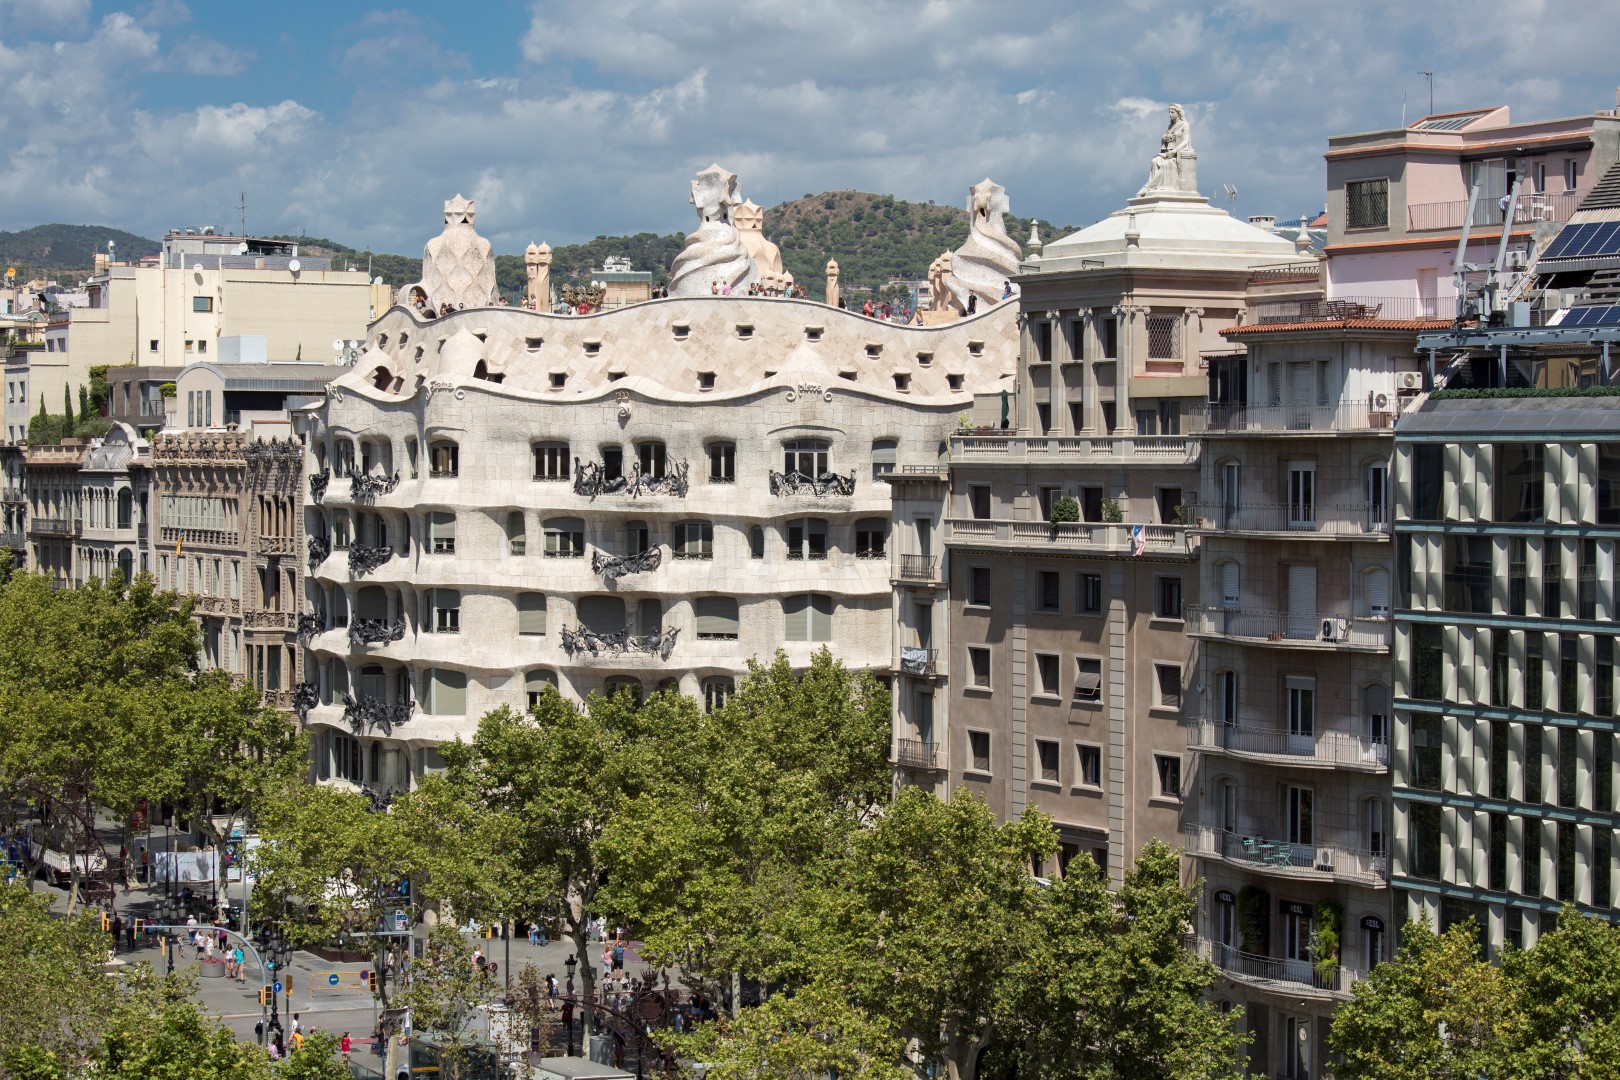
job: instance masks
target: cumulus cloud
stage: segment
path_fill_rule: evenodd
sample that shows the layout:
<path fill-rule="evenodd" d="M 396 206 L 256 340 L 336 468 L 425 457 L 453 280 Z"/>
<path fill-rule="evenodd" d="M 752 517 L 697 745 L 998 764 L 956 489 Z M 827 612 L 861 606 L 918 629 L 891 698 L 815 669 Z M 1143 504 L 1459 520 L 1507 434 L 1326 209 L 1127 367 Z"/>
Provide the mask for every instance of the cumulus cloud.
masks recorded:
<path fill-rule="evenodd" d="M 680 0 L 601 0 L 588 6 L 535 2 L 511 39 L 483 49 L 414 10 L 362 11 L 291 42 L 255 41 L 247 53 L 176 2 L 147 3 L 98 18 L 85 0 L 0 0 L 0 79 L 12 107 L 0 112 L 7 167 L 0 171 L 0 228 L 53 220 L 101 220 L 153 234 L 178 221 L 227 220 L 241 190 L 249 192 L 251 228 L 323 234 L 380 250 L 415 251 L 438 228 L 441 202 L 458 190 L 479 200 L 479 226 L 501 252 L 623 231 L 690 229 L 687 183 L 694 170 L 718 159 L 759 203 L 835 188 L 860 188 L 959 206 L 969 185 L 987 174 L 1006 185 L 1015 211 L 1081 226 L 1114 210 L 1140 185 L 1172 100 L 1188 107 L 1205 190 L 1230 182 L 1242 191 L 1237 213 L 1296 213 L 1321 206 L 1325 141 L 1330 134 L 1394 126 L 1407 90 L 1410 117 L 1427 104 L 1421 68 L 1437 70 L 1437 108 L 1510 103 L 1517 119 L 1567 115 L 1613 105 L 1612 49 L 1590 27 L 1620 22 L 1620 0 L 1591 0 L 1579 16 L 1532 0 L 1439 0 L 1430 6 L 1372 0 L 1352 19 L 1324 19 L 1316 6 L 1276 0 L 1228 0 L 1196 11 L 1172 0 L 1141 0 L 1077 12 L 1061 0 L 921 0 L 896 19 L 866 0 L 758 0 L 723 8 Z M 286 80 L 276 59 L 297 49 L 354 76 L 312 87 Z"/>

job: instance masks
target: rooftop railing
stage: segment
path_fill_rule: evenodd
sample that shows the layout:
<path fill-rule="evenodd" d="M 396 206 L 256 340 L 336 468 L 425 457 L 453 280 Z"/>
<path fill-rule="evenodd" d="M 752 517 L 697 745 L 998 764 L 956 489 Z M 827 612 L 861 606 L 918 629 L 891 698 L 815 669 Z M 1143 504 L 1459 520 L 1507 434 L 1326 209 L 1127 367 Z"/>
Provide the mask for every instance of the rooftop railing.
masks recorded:
<path fill-rule="evenodd" d="M 1183 827 L 1185 848 L 1188 852 L 1220 859 L 1277 875 L 1307 879 L 1344 881 L 1377 887 L 1388 883 L 1388 853 L 1348 847 L 1324 840 L 1303 843 L 1257 835 L 1244 835 L 1204 823 L 1192 822 Z"/>
<path fill-rule="evenodd" d="M 1189 605 L 1185 608 L 1188 620 L 1188 632 L 1196 636 L 1218 637 L 1251 643 L 1266 643 L 1292 647 L 1345 647 L 1375 651 L 1386 651 L 1390 646 L 1391 624 L 1387 617 L 1349 616 L 1328 612 L 1282 612 L 1219 606 Z"/>
<path fill-rule="evenodd" d="M 1244 325 L 1250 325 L 1347 320 L 1434 320 L 1455 318 L 1457 307 L 1455 297 L 1337 296 L 1332 298 L 1320 297 L 1261 300 L 1250 306 Z"/>
<path fill-rule="evenodd" d="M 1046 461 L 1059 464 L 1091 462 L 1154 465 L 1190 465 L 1198 461 L 1198 440 L 1181 435 L 1161 436 L 1101 436 L 972 435 L 951 437 L 951 460 L 953 464 L 1021 464 Z"/>
<path fill-rule="evenodd" d="M 1544 221 L 1557 222 L 1567 221 L 1580 203 L 1582 196 L 1576 192 L 1521 194 L 1515 207 L 1514 225 L 1529 225 Z M 1413 231 L 1460 229 L 1467 215 L 1468 200 L 1464 199 L 1412 204 L 1408 206 L 1408 230 Z M 1476 201 L 1471 224 L 1475 226 L 1501 226 L 1505 217 L 1505 208 L 1499 198 L 1482 198 Z"/>

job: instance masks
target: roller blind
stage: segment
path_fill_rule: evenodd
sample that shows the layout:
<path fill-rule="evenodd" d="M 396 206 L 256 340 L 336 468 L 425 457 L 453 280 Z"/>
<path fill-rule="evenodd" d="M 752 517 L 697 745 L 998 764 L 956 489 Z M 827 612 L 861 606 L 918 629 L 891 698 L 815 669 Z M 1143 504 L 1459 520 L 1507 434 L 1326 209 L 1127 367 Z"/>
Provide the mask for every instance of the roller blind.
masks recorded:
<path fill-rule="evenodd" d="M 1239 564 L 1235 561 L 1228 561 L 1221 564 L 1222 603 L 1224 607 L 1233 608 L 1238 607 L 1240 602 L 1239 583 Z"/>
<path fill-rule="evenodd" d="M 578 606 L 578 617 L 580 624 L 599 634 L 617 633 L 625 629 L 627 621 L 624 603 L 620 598 L 611 596 L 589 596 L 581 599 Z"/>
<path fill-rule="evenodd" d="M 432 713 L 436 715 L 461 715 L 466 713 L 466 674 L 459 671 L 435 668 L 430 670 L 430 703 Z"/>
<path fill-rule="evenodd" d="M 547 616 L 546 597 L 539 593 L 521 593 L 518 597 L 517 605 L 518 613 L 518 634 L 523 635 L 544 636 L 547 631 Z"/>
<path fill-rule="evenodd" d="M 1387 571 L 1380 569 L 1375 569 L 1368 572 L 1365 579 L 1369 612 L 1375 616 L 1389 615 L 1390 610 L 1390 580 Z"/>
<path fill-rule="evenodd" d="M 809 640 L 820 642 L 830 641 L 832 637 L 832 622 L 833 604 L 830 596 L 823 594 L 810 594 L 810 604 L 809 627 L 810 631 Z"/>
<path fill-rule="evenodd" d="M 700 637 L 736 638 L 739 634 L 738 602 L 732 597 L 701 597 L 696 602 L 696 633 Z"/>
<path fill-rule="evenodd" d="M 541 691 L 546 685 L 554 687 L 558 685 L 556 673 L 548 669 L 536 669 L 526 673 L 525 684 L 526 691 L 532 693 Z"/>
<path fill-rule="evenodd" d="M 785 620 L 785 638 L 789 641 L 808 641 L 808 596 L 804 594 L 785 596 L 782 601 Z"/>
<path fill-rule="evenodd" d="M 430 522 L 430 539 L 454 539 L 456 521 L 454 512 L 442 511 L 434 511 L 429 514 Z"/>
<path fill-rule="evenodd" d="M 375 586 L 367 586 L 359 591 L 355 607 L 357 617 L 363 619 L 386 619 L 388 605 L 386 594 L 382 588 Z"/>
<path fill-rule="evenodd" d="M 661 600 L 649 598 L 641 600 L 638 606 L 638 620 L 641 634 L 647 634 L 661 632 L 663 619 L 663 609 Z"/>

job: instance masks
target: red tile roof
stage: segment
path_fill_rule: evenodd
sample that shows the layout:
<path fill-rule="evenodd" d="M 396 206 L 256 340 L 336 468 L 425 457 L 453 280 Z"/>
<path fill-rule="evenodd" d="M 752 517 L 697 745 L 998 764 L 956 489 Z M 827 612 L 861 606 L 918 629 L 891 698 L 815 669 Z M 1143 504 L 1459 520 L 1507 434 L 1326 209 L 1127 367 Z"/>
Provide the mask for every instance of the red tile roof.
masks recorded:
<path fill-rule="evenodd" d="M 1239 325 L 1221 330 L 1220 334 L 1224 337 L 1246 336 L 1257 333 L 1272 333 L 1288 331 L 1344 329 L 1342 330 L 1392 330 L 1421 331 L 1447 328 L 1454 324 L 1452 319 L 1427 319 L 1405 320 L 1366 318 L 1351 318 L 1347 319 L 1320 319 L 1292 322 L 1271 322 Z"/>

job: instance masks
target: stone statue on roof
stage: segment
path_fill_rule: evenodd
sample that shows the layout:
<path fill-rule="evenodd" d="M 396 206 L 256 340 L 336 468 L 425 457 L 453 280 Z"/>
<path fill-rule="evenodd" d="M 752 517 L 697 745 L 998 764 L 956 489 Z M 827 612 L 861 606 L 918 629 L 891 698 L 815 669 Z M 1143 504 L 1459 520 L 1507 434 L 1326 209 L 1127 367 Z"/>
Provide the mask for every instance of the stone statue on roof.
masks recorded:
<path fill-rule="evenodd" d="M 687 236 L 685 247 L 672 263 L 668 292 L 671 297 L 711 295 L 717 292 L 730 295 L 746 294 L 748 285 L 758 281 L 759 273 L 753 257 L 732 219 L 733 209 L 738 206 L 736 175 L 713 163 L 698 174 L 691 184 L 691 200 L 701 220 L 698 229 Z"/>
<path fill-rule="evenodd" d="M 764 210 L 750 199 L 737 206 L 733 214 L 733 221 L 751 255 L 762 278 L 767 274 L 783 275 L 784 271 L 779 248 L 763 235 Z"/>
<path fill-rule="evenodd" d="M 960 310 L 969 308 L 969 296 L 977 295 L 980 306 L 990 306 L 1007 298 L 1011 277 L 1016 274 L 1023 255 L 1021 248 L 1006 232 L 1004 216 L 1011 208 L 1003 187 L 988 178 L 971 187 L 967 206 L 970 216 L 970 233 L 966 242 L 951 255 L 950 265 L 945 269 L 945 284 Z"/>
<path fill-rule="evenodd" d="M 542 243 L 538 245 L 532 243 L 525 250 L 524 259 L 528 282 L 526 299 L 535 309 L 544 309 L 550 306 L 550 269 L 553 262 L 553 253 L 548 244 Z"/>
<path fill-rule="evenodd" d="M 1162 191 L 1196 194 L 1196 154 L 1191 145 L 1190 126 L 1183 109 L 1179 104 L 1170 104 L 1169 109 L 1169 121 L 1167 129 L 1161 138 L 1160 150 L 1152 160 L 1147 181 L 1137 194 L 1138 198 Z"/>

